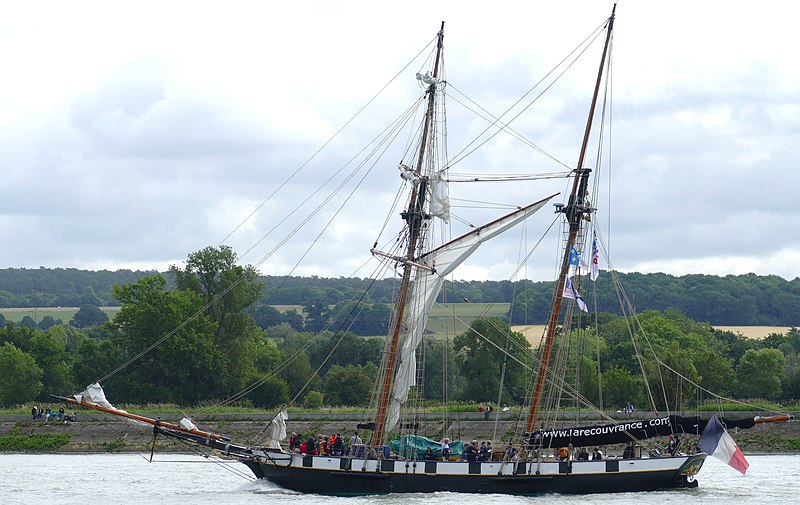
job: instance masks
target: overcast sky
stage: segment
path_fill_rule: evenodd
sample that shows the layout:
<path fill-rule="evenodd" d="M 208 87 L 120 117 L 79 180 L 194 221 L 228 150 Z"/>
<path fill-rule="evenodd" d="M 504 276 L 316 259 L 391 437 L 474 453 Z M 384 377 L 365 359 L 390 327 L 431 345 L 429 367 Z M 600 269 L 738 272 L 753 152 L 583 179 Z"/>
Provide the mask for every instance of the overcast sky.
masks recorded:
<path fill-rule="evenodd" d="M 264 274 L 369 276 L 369 254 L 399 185 L 396 157 L 386 158 L 369 172 L 348 202 L 357 209 L 344 212 L 317 239 L 322 248 L 296 263 L 342 202 L 334 201 L 280 249 L 275 248 L 300 216 L 285 217 L 420 94 L 414 75 L 422 66 L 419 60 L 400 74 L 385 93 L 273 198 L 272 191 L 299 167 L 432 40 L 444 19 L 446 76 L 453 96 L 459 92 L 499 115 L 595 29 L 611 12 L 612 2 L 593 0 L 553 2 L 456 1 L 348 2 L 6 2 L 0 17 L 0 181 L 0 267 L 71 267 L 87 269 L 163 269 L 183 261 L 188 253 L 225 242 Z M 797 63 L 796 24 L 800 8 L 789 2 L 619 1 L 614 41 L 611 200 L 599 203 L 602 240 L 609 242 L 612 264 L 620 271 L 723 274 L 776 274 L 788 279 L 797 278 L 800 264 L 800 162 L 800 67 Z M 537 115 L 514 124 L 514 128 L 568 167 L 576 163 L 596 59 L 591 70 L 559 81 Z M 455 277 L 502 281 L 514 272 L 521 241 L 535 242 L 554 216 L 547 208 L 521 231 L 510 232 Z M 470 161 L 459 162 L 457 171 L 550 172 L 565 169 L 541 154 L 499 135 Z M 496 185 L 480 193 L 481 201 L 526 204 L 563 188 L 563 181 L 508 187 Z M 467 113 L 457 104 L 448 105 L 451 156 L 463 149 L 468 133 L 480 131 L 479 123 L 454 124 Z M 552 278 L 552 265 L 526 271 L 536 280 Z M 229 234 L 265 200 L 259 211 L 229 238 Z M 388 229 L 396 231 L 401 221 L 395 217 Z"/>

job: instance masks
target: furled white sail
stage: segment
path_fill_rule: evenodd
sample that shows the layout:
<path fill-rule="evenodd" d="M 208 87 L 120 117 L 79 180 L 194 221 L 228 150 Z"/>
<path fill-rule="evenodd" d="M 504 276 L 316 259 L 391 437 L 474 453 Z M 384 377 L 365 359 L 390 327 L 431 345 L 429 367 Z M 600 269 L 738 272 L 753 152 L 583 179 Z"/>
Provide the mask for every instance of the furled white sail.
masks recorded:
<path fill-rule="evenodd" d="M 198 430 L 198 428 L 189 417 L 184 417 L 178 422 L 179 426 L 186 430 Z"/>
<path fill-rule="evenodd" d="M 267 438 L 267 447 L 275 449 L 281 449 L 280 441 L 286 438 L 287 434 L 286 426 L 286 422 L 288 419 L 288 414 L 286 410 L 281 410 L 272 420 L 270 424 L 268 437 Z"/>
<path fill-rule="evenodd" d="M 411 293 L 407 307 L 405 322 L 407 336 L 400 351 L 398 368 L 395 375 L 394 390 L 389 407 L 386 425 L 386 431 L 393 429 L 399 420 L 400 409 L 407 399 L 409 388 L 416 384 L 416 361 L 415 352 L 421 341 L 429 313 L 447 276 L 477 250 L 480 244 L 502 233 L 528 218 L 556 195 L 547 198 L 511 213 L 455 239 L 429 252 L 416 261 L 431 268 L 418 268 L 411 286 Z"/>
<path fill-rule="evenodd" d="M 443 176 L 443 171 L 438 171 L 430 176 L 431 193 L 430 210 L 431 215 L 439 218 L 446 222 L 449 222 L 450 214 L 450 205 L 448 191 L 448 185 Z"/>
<path fill-rule="evenodd" d="M 117 410 L 106 398 L 103 390 L 99 383 L 96 382 L 90 385 L 81 393 L 74 395 L 74 398 L 80 403 L 96 405 L 109 409 Z"/>

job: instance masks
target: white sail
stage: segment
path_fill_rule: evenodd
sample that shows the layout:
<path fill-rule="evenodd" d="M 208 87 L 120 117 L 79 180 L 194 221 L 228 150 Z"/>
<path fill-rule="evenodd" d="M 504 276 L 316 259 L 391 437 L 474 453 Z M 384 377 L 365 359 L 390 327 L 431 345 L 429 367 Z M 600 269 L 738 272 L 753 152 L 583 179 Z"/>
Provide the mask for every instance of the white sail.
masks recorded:
<path fill-rule="evenodd" d="M 198 430 L 198 428 L 189 417 L 184 417 L 179 421 L 178 425 L 184 429 L 187 430 Z"/>
<path fill-rule="evenodd" d="M 280 441 L 286 438 L 287 434 L 286 425 L 286 420 L 288 420 L 288 414 L 286 410 L 281 410 L 272 420 L 270 424 L 268 437 L 267 438 L 267 447 L 275 449 L 281 449 Z"/>
<path fill-rule="evenodd" d="M 415 352 L 421 341 L 429 313 L 447 276 L 477 250 L 480 244 L 506 231 L 531 216 L 556 195 L 547 198 L 513 212 L 457 238 L 422 256 L 417 262 L 431 268 L 418 268 L 411 287 L 411 293 L 405 319 L 405 325 L 407 336 L 400 351 L 398 368 L 395 375 L 394 390 L 389 407 L 386 424 L 387 431 L 393 429 L 399 420 L 400 409 L 407 399 L 409 389 L 416 384 L 416 361 Z"/>
<path fill-rule="evenodd" d="M 94 405 L 98 405 L 105 408 L 117 410 L 106 398 L 103 390 L 99 383 L 95 382 L 87 387 L 82 393 L 76 394 L 73 397 L 80 403 Z"/>
<path fill-rule="evenodd" d="M 442 171 L 438 171 L 431 175 L 430 179 L 431 191 L 430 211 L 431 215 L 439 218 L 446 222 L 449 222 L 450 214 L 450 207 L 447 182 L 444 180 Z"/>

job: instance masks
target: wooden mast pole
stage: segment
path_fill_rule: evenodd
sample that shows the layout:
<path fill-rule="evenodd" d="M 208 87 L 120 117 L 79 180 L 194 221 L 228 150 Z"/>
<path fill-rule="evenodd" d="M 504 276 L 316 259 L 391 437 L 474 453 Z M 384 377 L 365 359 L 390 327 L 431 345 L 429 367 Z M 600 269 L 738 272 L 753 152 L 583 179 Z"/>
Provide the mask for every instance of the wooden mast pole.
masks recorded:
<path fill-rule="evenodd" d="M 567 205 L 559 210 L 565 214 L 569 223 L 569 232 L 563 255 L 552 306 L 549 314 L 544 341 L 544 345 L 540 365 L 538 370 L 526 424 L 526 430 L 529 434 L 534 431 L 541 403 L 545 380 L 548 373 L 550 359 L 559 317 L 563 300 L 563 293 L 569 269 L 569 260 L 570 252 L 575 243 L 585 214 L 591 210 L 585 206 L 584 196 L 590 170 L 583 167 L 600 87 L 611 37 L 615 15 L 616 3 L 608 22 L 605 42 L 584 134 L 572 189 Z"/>
<path fill-rule="evenodd" d="M 409 291 L 413 266 L 410 262 L 414 260 L 424 220 L 429 218 L 424 211 L 428 180 L 423 175 L 423 165 L 426 152 L 430 143 L 429 138 L 434 113 L 436 81 L 427 88 L 428 100 L 417 164 L 413 171 L 420 178 L 413 186 L 408 208 L 402 215 L 408 226 L 408 243 L 400 288 L 392 322 L 389 345 L 382 377 L 376 413 L 375 426 L 371 443 L 372 447 L 383 445 L 387 413 L 397 360 L 397 353 Z M 438 34 L 437 50 L 433 71 L 433 78 L 438 80 L 443 43 L 444 21 Z"/>
<path fill-rule="evenodd" d="M 131 413 L 118 409 L 108 408 L 92 403 L 83 403 L 72 398 L 54 395 L 52 397 L 77 406 L 91 409 L 140 422 L 173 430 L 200 437 L 221 441 L 229 441 L 227 437 L 217 434 L 196 429 L 188 429 L 176 424 Z"/>

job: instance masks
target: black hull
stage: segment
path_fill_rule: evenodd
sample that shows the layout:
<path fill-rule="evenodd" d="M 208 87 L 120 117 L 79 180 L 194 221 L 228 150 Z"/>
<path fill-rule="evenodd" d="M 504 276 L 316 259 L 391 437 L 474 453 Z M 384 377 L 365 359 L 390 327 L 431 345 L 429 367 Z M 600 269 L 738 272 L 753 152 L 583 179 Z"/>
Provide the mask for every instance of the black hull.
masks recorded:
<path fill-rule="evenodd" d="M 274 462 L 243 461 L 258 478 L 264 478 L 284 488 L 304 493 L 345 496 L 398 493 L 427 493 L 444 491 L 470 493 L 493 493 L 517 495 L 536 495 L 549 493 L 578 494 L 647 491 L 693 487 L 697 486 L 694 476 L 703 464 L 706 454 L 699 454 L 695 456 L 655 459 L 651 470 L 646 469 L 647 460 L 638 460 L 645 466 L 633 471 L 625 471 L 626 461 L 612 460 L 604 462 L 605 472 L 581 472 L 581 466 L 590 462 L 556 463 L 550 463 L 551 471 L 554 465 L 557 473 L 513 473 L 524 468 L 525 464 L 506 465 L 511 473 L 498 472 L 488 474 L 473 462 L 468 474 L 426 473 L 426 462 L 416 462 L 420 471 L 415 473 L 410 461 L 408 473 L 396 471 L 405 467 L 406 462 L 395 462 L 395 471 L 369 471 L 328 468 L 314 468 L 289 464 L 289 460 Z M 347 459 L 342 459 L 341 467 L 346 467 Z M 470 463 L 460 463 L 466 469 Z M 305 458 L 307 464 L 312 458 Z M 329 462 L 338 460 L 332 457 Z"/>

